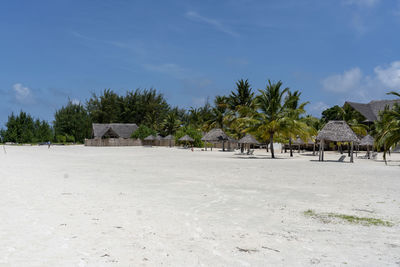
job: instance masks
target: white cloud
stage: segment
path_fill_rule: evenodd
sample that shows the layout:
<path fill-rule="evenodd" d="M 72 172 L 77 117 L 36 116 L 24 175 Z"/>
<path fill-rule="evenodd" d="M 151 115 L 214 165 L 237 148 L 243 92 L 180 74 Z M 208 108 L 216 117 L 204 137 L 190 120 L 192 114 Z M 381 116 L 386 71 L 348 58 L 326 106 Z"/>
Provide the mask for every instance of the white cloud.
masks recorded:
<path fill-rule="evenodd" d="M 393 62 L 388 66 L 386 68 L 381 66 L 377 66 L 374 70 L 375 73 L 380 82 L 391 89 L 396 89 L 400 90 L 400 61 L 396 61 L 394 62 Z"/>
<path fill-rule="evenodd" d="M 30 88 L 24 86 L 20 83 L 17 83 L 13 85 L 13 89 L 15 93 L 15 97 L 18 102 L 23 103 L 24 103 L 32 101 L 33 96 L 31 91 Z"/>
<path fill-rule="evenodd" d="M 338 74 L 330 76 L 326 78 L 322 81 L 322 83 L 324 90 L 334 92 L 346 92 L 354 88 L 358 87 L 363 76 L 360 69 L 358 68 L 354 68 L 347 71 L 346 71 L 342 74 Z"/>
<path fill-rule="evenodd" d="M 372 7 L 379 3 L 381 1 L 379 0 L 344 0 L 344 3 L 350 5 L 355 5 L 368 7 Z"/>
<path fill-rule="evenodd" d="M 239 34 L 231 29 L 230 28 L 219 21 L 218 20 L 202 16 L 197 13 L 193 11 L 189 11 L 184 15 L 188 18 L 194 21 L 196 21 L 204 23 L 209 25 L 213 27 L 217 30 L 232 36 L 235 37 L 239 37 Z"/>
<path fill-rule="evenodd" d="M 322 89 L 342 96 L 343 100 L 363 101 L 364 102 L 374 99 L 380 99 L 385 98 L 388 91 L 395 90 L 400 90 L 400 61 L 395 61 L 387 65 L 374 67 L 372 75 L 363 75 L 359 68 L 354 68 L 344 72 L 343 74 L 338 74 L 332 75 L 322 80 Z"/>

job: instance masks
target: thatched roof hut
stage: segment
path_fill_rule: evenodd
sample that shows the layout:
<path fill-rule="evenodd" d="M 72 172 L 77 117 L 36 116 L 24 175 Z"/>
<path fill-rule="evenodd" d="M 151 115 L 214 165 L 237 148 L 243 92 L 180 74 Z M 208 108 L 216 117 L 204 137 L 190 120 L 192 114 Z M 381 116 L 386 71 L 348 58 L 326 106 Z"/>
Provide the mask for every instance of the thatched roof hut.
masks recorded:
<path fill-rule="evenodd" d="M 370 135 L 366 135 L 366 136 L 362 138 L 359 144 L 359 145 L 364 146 L 373 146 L 374 144 L 374 138 Z"/>
<path fill-rule="evenodd" d="M 318 132 L 317 138 L 320 142 L 320 149 L 319 160 L 322 161 L 324 160 L 324 141 L 347 142 L 351 143 L 350 162 L 353 162 L 353 142 L 359 143 L 359 139 L 357 136 L 345 121 L 330 121 Z"/>
<path fill-rule="evenodd" d="M 349 105 L 364 116 L 366 122 L 372 122 L 378 120 L 379 116 L 379 112 L 383 110 L 387 106 L 391 109 L 395 103 L 400 103 L 400 100 L 380 100 L 378 101 L 371 101 L 367 103 L 345 102 L 345 105 Z"/>
<path fill-rule="evenodd" d="M 317 140 L 333 141 L 338 142 L 359 142 L 359 138 L 357 136 L 345 121 L 329 121 L 319 132 L 317 136 Z"/>
<path fill-rule="evenodd" d="M 106 138 L 110 137 L 115 138 L 130 138 L 133 132 L 135 132 L 138 128 L 137 124 L 131 123 L 133 124 L 127 123 L 112 123 L 106 124 L 94 123 L 92 124 L 93 136 L 95 138 Z"/>
<path fill-rule="evenodd" d="M 246 134 L 246 136 L 245 136 L 238 141 L 239 144 L 261 144 L 250 134 Z"/>
<path fill-rule="evenodd" d="M 187 135 L 184 136 L 179 139 L 179 141 L 184 142 L 194 142 L 194 139 Z"/>
<path fill-rule="evenodd" d="M 219 128 L 215 128 L 210 131 L 203 136 L 202 141 L 214 142 L 225 141 L 229 141 L 230 137 L 221 129 Z"/>

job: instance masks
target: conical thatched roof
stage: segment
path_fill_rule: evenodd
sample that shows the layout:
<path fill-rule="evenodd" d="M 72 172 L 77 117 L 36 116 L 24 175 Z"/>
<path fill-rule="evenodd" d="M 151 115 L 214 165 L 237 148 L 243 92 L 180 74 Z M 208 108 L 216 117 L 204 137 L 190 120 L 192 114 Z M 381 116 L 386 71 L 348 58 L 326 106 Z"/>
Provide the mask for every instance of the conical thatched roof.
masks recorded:
<path fill-rule="evenodd" d="M 329 121 L 319 132 L 317 138 L 317 140 L 321 140 L 341 142 L 359 142 L 359 140 L 357 136 L 345 121 Z"/>
<path fill-rule="evenodd" d="M 183 141 L 192 142 L 194 141 L 194 139 L 187 135 L 184 136 L 179 139 L 179 141 Z"/>
<path fill-rule="evenodd" d="M 366 135 L 366 136 L 362 138 L 359 145 L 366 146 L 373 146 L 374 144 L 374 138 L 370 135 Z"/>
<path fill-rule="evenodd" d="M 245 136 L 238 141 L 238 143 L 243 144 L 259 144 L 259 143 L 252 135 L 248 134 L 245 135 L 247 136 Z"/>
<path fill-rule="evenodd" d="M 213 129 L 204 135 L 202 139 L 200 140 L 205 141 L 215 142 L 218 141 L 228 141 L 230 138 L 224 131 L 218 128 L 214 128 L 216 129 Z"/>
<path fill-rule="evenodd" d="M 152 141 L 156 140 L 156 137 L 152 136 L 154 135 L 150 135 L 145 138 L 143 139 L 146 141 Z"/>
<path fill-rule="evenodd" d="M 174 140 L 174 136 L 170 135 L 166 136 L 162 139 L 167 140 Z"/>
<path fill-rule="evenodd" d="M 158 133 L 157 136 L 156 135 L 155 140 L 162 140 L 163 139 Z"/>

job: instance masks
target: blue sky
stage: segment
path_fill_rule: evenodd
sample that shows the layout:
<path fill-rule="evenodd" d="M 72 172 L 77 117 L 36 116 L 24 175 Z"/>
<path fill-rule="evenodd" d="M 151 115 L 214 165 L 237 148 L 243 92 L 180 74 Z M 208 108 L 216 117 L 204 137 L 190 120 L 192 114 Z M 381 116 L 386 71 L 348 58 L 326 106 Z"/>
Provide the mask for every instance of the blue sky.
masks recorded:
<path fill-rule="evenodd" d="M 255 90 L 264 88 L 267 80 L 282 80 L 284 85 L 294 90 L 302 90 L 303 101 L 311 101 L 307 108 L 309 113 L 319 116 L 322 109 L 349 100 L 365 102 L 375 99 L 389 98 L 384 94 L 389 90 L 400 89 L 400 0 L 394 0 L 224 0 L 180 1 L 78 0 L 20 1 L 6 0 L 0 2 L 0 126 L 4 124 L 8 115 L 21 109 L 45 120 L 52 121 L 55 110 L 66 104 L 67 99 L 84 102 L 94 92 L 99 92 L 108 87 L 122 94 L 128 89 L 145 88 L 155 88 L 165 95 L 169 103 L 182 107 L 199 106 L 210 96 L 211 101 L 215 95 L 229 94 L 238 79 L 247 77 Z"/>

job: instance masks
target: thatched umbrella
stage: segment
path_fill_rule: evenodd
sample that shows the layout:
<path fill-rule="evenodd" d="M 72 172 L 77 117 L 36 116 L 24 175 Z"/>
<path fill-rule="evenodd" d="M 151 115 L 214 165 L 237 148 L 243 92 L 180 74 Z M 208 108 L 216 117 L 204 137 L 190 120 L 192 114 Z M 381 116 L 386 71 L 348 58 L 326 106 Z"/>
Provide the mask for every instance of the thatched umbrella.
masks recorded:
<path fill-rule="evenodd" d="M 145 138 L 143 140 L 150 143 L 151 146 L 153 143 L 156 139 L 156 137 L 152 135 L 150 135 Z"/>
<path fill-rule="evenodd" d="M 168 140 L 169 142 L 169 147 L 172 147 L 172 140 L 174 140 L 174 136 L 170 135 L 166 136 L 162 139 L 164 140 Z"/>
<path fill-rule="evenodd" d="M 322 161 L 324 160 L 324 141 L 345 142 L 351 142 L 351 155 L 350 162 L 353 162 L 353 148 L 354 142 L 358 143 L 359 139 L 357 136 L 345 121 L 330 121 L 318 132 L 317 138 L 320 142 L 320 151 L 319 160 Z"/>
<path fill-rule="evenodd" d="M 193 143 L 194 141 L 195 140 L 188 135 L 186 135 L 182 137 L 178 140 L 181 142 L 185 142 L 186 144 L 189 143 Z"/>
<path fill-rule="evenodd" d="M 229 139 L 231 139 L 223 130 L 219 128 L 215 128 L 210 131 L 203 136 L 202 141 L 211 142 L 222 142 L 223 146 L 223 151 L 225 151 L 225 147 L 224 145 L 225 141 L 229 141 Z"/>
<path fill-rule="evenodd" d="M 362 138 L 359 144 L 359 145 L 364 146 L 368 147 L 367 148 L 367 154 L 369 160 L 370 158 L 370 147 L 373 147 L 374 143 L 374 138 L 370 135 L 366 135 L 366 136 Z"/>
<path fill-rule="evenodd" d="M 243 144 L 245 145 L 247 144 L 250 151 L 250 145 L 253 144 L 258 144 L 256 145 L 261 144 L 250 134 L 246 134 L 244 137 L 237 141 L 239 144 Z"/>
<path fill-rule="evenodd" d="M 305 142 L 299 137 L 296 138 L 296 139 L 292 141 L 293 146 L 294 145 L 297 145 L 298 147 L 298 152 L 300 153 L 301 144 L 302 145 L 314 145 L 315 147 L 315 142 L 310 138 Z"/>

